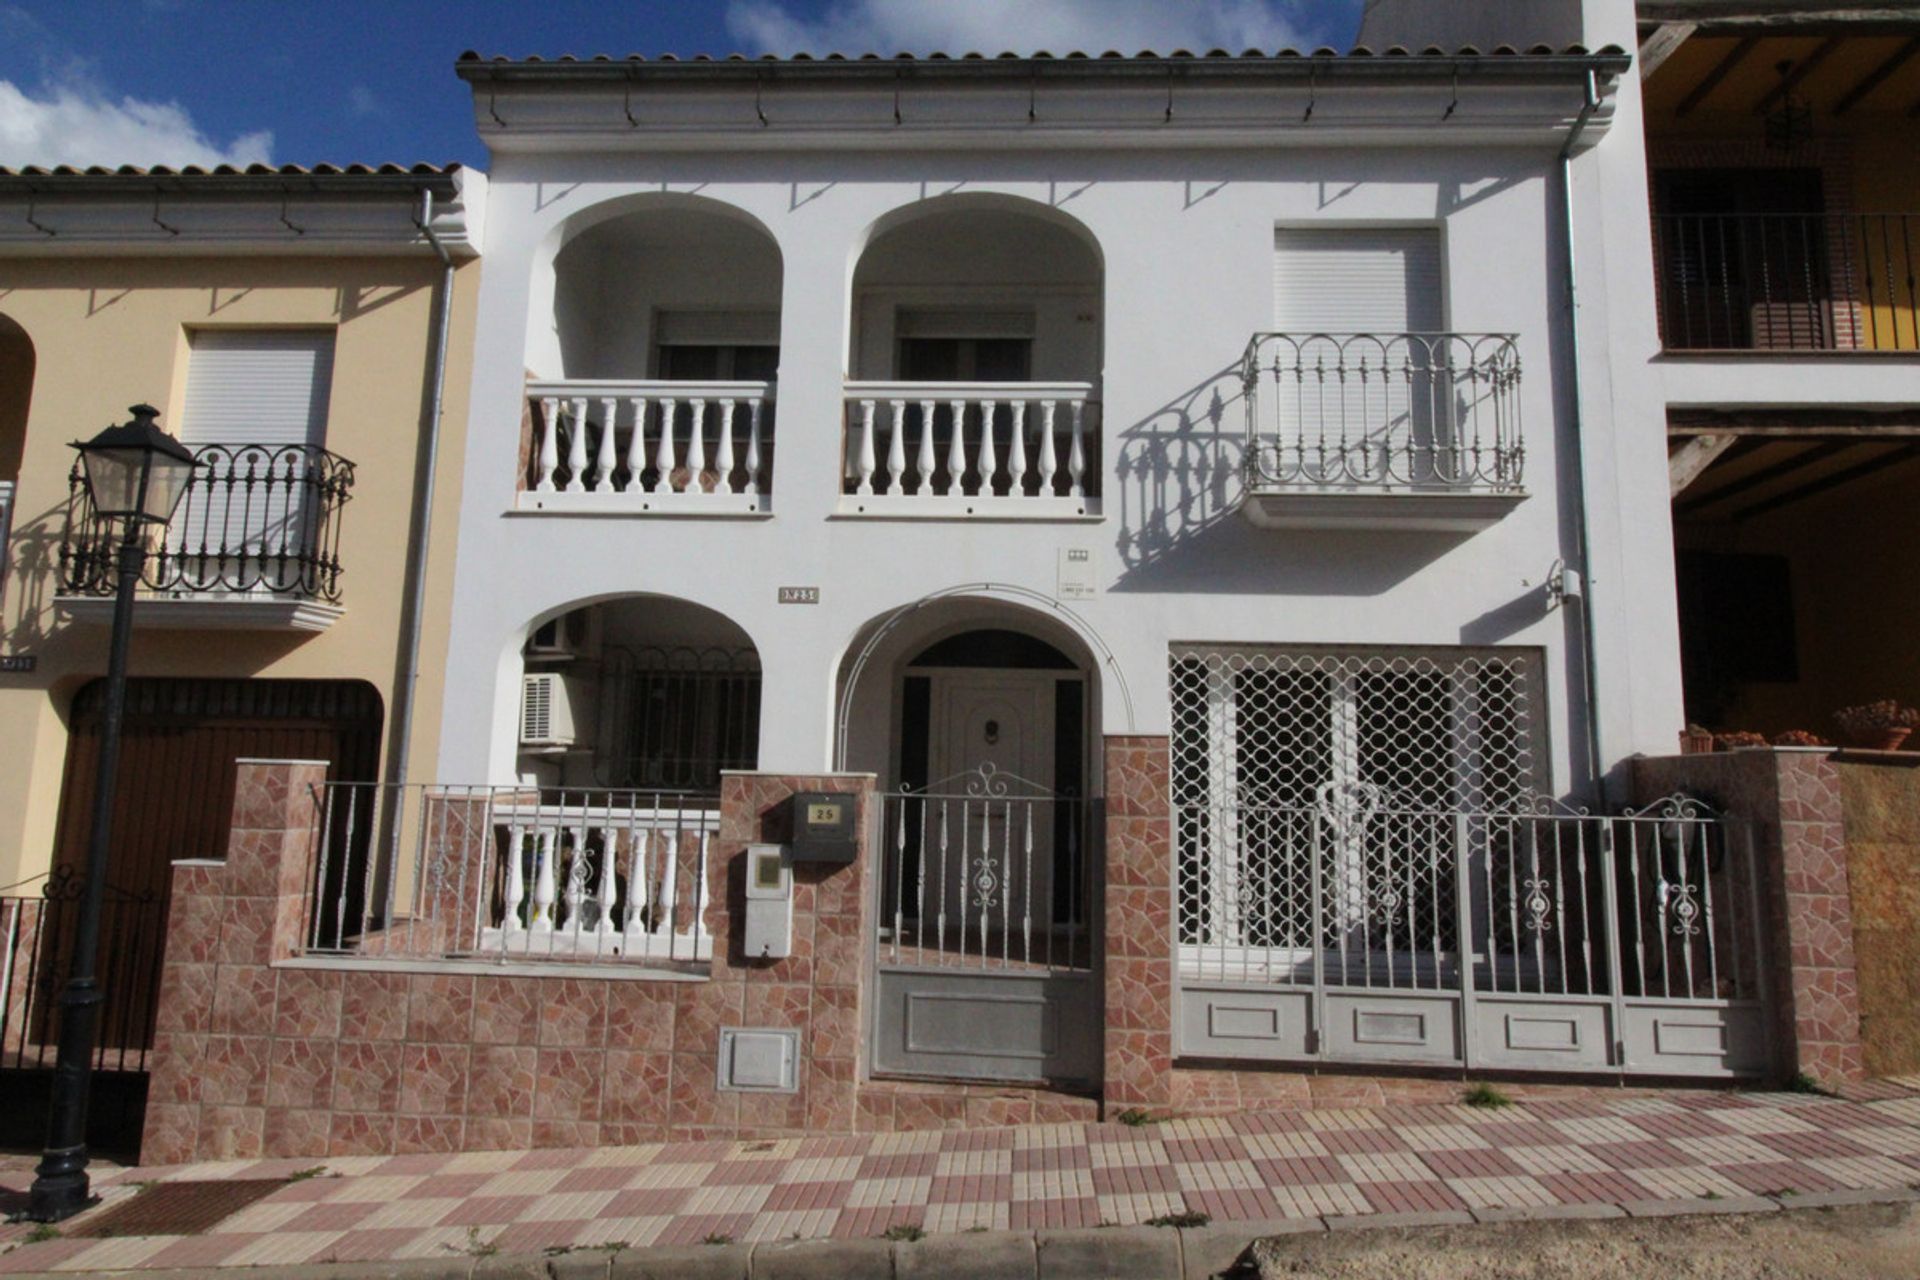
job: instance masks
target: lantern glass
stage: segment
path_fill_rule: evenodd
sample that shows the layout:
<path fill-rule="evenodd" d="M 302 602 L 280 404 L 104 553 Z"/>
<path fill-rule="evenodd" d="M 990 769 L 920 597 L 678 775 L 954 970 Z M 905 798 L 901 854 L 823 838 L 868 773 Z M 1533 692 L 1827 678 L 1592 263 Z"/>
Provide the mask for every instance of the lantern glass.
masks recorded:
<path fill-rule="evenodd" d="M 97 516 L 163 525 L 170 521 L 198 465 L 190 450 L 154 425 L 154 411 L 146 406 L 135 406 L 135 421 L 103 431 L 91 441 L 75 445 L 82 457 L 87 487 Z"/>

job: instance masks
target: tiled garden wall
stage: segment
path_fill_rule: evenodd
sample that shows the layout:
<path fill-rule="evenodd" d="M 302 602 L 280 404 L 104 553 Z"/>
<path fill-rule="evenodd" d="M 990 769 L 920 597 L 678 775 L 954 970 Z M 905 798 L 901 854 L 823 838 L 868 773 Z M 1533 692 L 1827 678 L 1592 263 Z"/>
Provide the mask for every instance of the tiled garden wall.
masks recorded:
<path fill-rule="evenodd" d="M 1849 760 L 1838 764 L 1845 829 L 1847 870 L 1858 979 L 1858 995 L 1864 1068 L 1873 1077 L 1920 1073 L 1920 766 L 1920 756 L 1904 753 L 1877 761 Z"/>

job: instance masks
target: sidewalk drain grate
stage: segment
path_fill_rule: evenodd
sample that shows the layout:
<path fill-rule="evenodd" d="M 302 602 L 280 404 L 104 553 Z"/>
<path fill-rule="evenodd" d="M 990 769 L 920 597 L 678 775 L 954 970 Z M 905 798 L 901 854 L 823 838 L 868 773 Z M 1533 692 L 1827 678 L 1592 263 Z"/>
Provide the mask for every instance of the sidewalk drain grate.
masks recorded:
<path fill-rule="evenodd" d="M 101 1214 L 73 1235 L 81 1237 L 196 1235 L 288 1184 L 288 1179 L 269 1179 L 165 1182 L 149 1188 Z"/>

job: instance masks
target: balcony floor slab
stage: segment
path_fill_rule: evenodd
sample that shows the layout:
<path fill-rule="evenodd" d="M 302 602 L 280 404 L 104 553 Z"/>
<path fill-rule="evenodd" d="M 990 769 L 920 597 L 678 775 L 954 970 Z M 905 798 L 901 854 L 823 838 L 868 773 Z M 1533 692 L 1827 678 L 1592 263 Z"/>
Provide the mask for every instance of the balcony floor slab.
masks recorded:
<path fill-rule="evenodd" d="M 1249 489 L 1241 506 L 1244 517 L 1258 527 L 1273 529 L 1356 530 L 1416 532 L 1472 533 L 1487 528 L 1507 516 L 1527 495 L 1523 492 L 1428 492 L 1405 490 L 1324 490 L 1274 487 Z"/>
<path fill-rule="evenodd" d="M 242 593 L 185 593 L 177 595 L 142 594 L 135 597 L 134 625 L 154 629 L 325 632 L 345 614 L 345 606 L 304 598 Z M 56 612 L 63 620 L 80 625 L 111 625 L 115 601 L 111 596 L 62 596 L 55 597 Z"/>

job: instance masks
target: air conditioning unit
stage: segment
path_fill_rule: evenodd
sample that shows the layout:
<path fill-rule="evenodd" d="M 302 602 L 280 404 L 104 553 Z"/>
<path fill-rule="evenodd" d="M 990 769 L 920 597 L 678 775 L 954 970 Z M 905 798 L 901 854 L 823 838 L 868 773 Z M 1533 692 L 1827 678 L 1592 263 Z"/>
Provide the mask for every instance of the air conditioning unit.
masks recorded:
<path fill-rule="evenodd" d="M 549 620 L 533 631 L 526 645 L 526 656 L 550 659 L 563 659 L 584 656 L 592 649 L 595 638 L 595 614 L 593 609 L 578 609 Z"/>
<path fill-rule="evenodd" d="M 523 675 L 520 741 L 522 748 L 571 748 L 582 730 L 577 712 L 585 710 L 584 687 L 579 679 L 554 672 L 536 672 Z"/>

